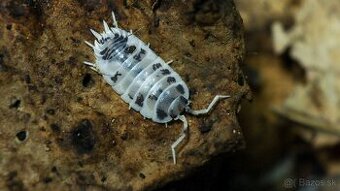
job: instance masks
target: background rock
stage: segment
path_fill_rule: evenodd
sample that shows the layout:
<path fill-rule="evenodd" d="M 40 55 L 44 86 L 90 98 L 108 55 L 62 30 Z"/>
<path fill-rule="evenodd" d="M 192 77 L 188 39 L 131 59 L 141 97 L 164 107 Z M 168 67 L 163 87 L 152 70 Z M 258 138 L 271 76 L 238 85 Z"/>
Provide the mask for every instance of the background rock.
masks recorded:
<path fill-rule="evenodd" d="M 325 122 L 322 127 L 308 125 L 315 120 L 322 118 L 329 118 L 326 112 L 319 115 L 308 116 L 307 120 L 298 120 L 301 113 L 285 109 L 281 111 L 277 108 L 283 108 L 287 99 L 291 97 L 296 88 L 305 89 L 313 80 L 307 77 L 312 68 L 307 67 L 302 58 L 307 59 L 317 57 L 326 49 L 319 48 L 330 43 L 339 44 L 339 38 L 333 36 L 331 28 L 335 27 L 339 24 L 334 22 L 333 18 L 338 18 L 338 3 L 333 1 L 324 4 L 318 1 L 319 6 L 309 6 L 316 1 L 296 0 L 284 0 L 280 1 L 272 0 L 240 0 L 235 2 L 244 21 L 246 49 L 245 64 L 242 66 L 247 80 L 253 92 L 253 103 L 242 103 L 242 109 L 239 115 L 239 122 L 242 127 L 246 143 L 246 148 L 232 156 L 221 157 L 217 160 L 212 161 L 192 176 L 175 184 L 169 185 L 169 191 L 173 185 L 181 191 L 183 187 L 190 188 L 194 187 L 198 190 L 212 190 L 221 188 L 228 190 L 339 190 L 339 135 Z M 276 52 L 273 45 L 277 43 L 273 38 L 272 27 L 277 21 L 281 24 L 283 37 L 288 43 L 283 52 Z M 305 114 L 311 113 L 310 106 L 296 100 L 295 104 L 289 105 Z M 328 185 L 299 185 L 299 179 L 306 181 L 330 181 Z M 304 45 L 307 51 L 314 51 L 314 54 L 303 54 L 293 50 L 295 46 Z M 317 69 L 330 60 L 326 57 L 318 57 L 319 63 L 314 62 Z M 300 97 L 304 101 L 314 102 L 311 98 L 311 94 L 306 93 Z M 291 38 L 291 32 L 298 34 L 299 38 Z M 323 76 L 326 80 L 329 73 L 325 72 Z M 206 173 L 213 174 L 210 178 L 206 178 Z M 332 22 L 324 21 L 333 16 Z M 303 19 L 298 19 L 297 15 L 301 15 Z M 299 34 L 297 29 L 303 29 Z M 337 100 L 339 95 L 334 96 Z"/>
<path fill-rule="evenodd" d="M 251 98 L 249 89 L 239 65 L 243 60 L 244 48 L 242 22 L 232 1 L 120 1 L 95 1 L 87 0 L 43 1 L 5 0 L 0 3 L 0 90 L 2 97 L 0 101 L 0 188 L 11 190 L 76 190 L 88 188 L 94 190 L 149 190 L 190 173 L 193 168 L 201 165 L 212 157 L 222 152 L 232 152 L 244 145 L 241 131 L 235 116 L 243 97 Z M 230 94 L 232 98 L 221 102 L 208 116 L 196 117 L 188 116 L 190 128 L 190 137 L 178 154 L 178 165 L 172 165 L 170 146 L 177 137 L 183 125 L 179 122 L 170 123 L 167 129 L 162 125 L 145 119 L 138 113 L 129 108 L 103 79 L 81 63 L 85 60 L 93 60 L 93 53 L 82 41 L 94 39 L 88 29 L 102 30 L 102 20 L 111 21 L 111 10 L 116 13 L 121 28 L 134 30 L 143 41 L 150 42 L 152 48 L 165 60 L 174 59 L 172 67 L 181 75 L 192 91 L 192 108 L 204 108 L 216 94 Z"/>
<path fill-rule="evenodd" d="M 317 128 L 340 135 L 340 87 L 339 78 L 340 67 L 338 63 L 340 62 L 340 45 L 338 40 L 340 33 L 340 2 L 336 0 L 331 0 L 326 2 L 315 0 L 309 0 L 302 4 L 301 10 L 294 15 L 295 25 L 285 33 L 282 23 L 277 22 L 272 25 L 273 32 L 274 48 L 277 53 L 283 53 L 287 48 L 291 48 L 288 51 L 292 58 L 299 62 L 306 72 L 306 82 L 298 86 L 280 109 L 280 113 L 294 120 L 312 127 Z"/>

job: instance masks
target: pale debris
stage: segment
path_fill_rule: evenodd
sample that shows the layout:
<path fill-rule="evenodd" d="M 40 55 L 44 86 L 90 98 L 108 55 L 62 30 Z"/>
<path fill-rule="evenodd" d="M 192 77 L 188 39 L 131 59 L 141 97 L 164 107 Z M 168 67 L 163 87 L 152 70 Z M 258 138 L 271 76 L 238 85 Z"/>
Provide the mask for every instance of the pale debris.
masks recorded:
<path fill-rule="evenodd" d="M 285 32 L 281 23 L 274 23 L 272 27 L 274 46 L 275 51 L 279 54 L 283 53 L 289 46 L 291 49 L 289 53 L 306 71 L 306 77 L 307 83 L 304 85 L 299 85 L 281 108 L 281 113 L 294 120 L 317 128 L 321 128 L 328 131 L 340 133 L 340 39 L 340 1 L 336 0 L 307 0 L 302 6 L 295 16 L 295 26 L 290 30 Z"/>

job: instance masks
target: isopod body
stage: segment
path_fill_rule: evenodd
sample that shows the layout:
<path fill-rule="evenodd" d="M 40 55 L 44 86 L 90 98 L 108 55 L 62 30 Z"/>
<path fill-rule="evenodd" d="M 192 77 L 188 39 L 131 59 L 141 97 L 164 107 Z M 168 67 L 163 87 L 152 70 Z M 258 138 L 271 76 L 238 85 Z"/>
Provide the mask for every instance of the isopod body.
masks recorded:
<path fill-rule="evenodd" d="M 93 48 L 96 60 L 95 63 L 85 62 L 84 63 L 103 76 L 106 82 L 112 86 L 112 87 L 130 107 L 139 112 L 146 118 L 158 123 L 166 123 L 170 121 L 180 119 L 184 123 L 182 132 L 179 138 L 171 145 L 174 163 L 176 163 L 176 158 L 175 147 L 186 137 L 188 124 L 183 112 L 187 112 L 196 115 L 207 113 L 219 99 L 230 97 L 220 95 L 216 96 L 207 109 L 193 111 L 189 106 L 189 90 L 186 84 L 182 79 L 168 64 L 173 61 L 166 62 L 150 49 L 148 45 L 135 36 L 132 31 L 128 32 L 118 27 L 114 14 L 112 12 L 114 27 L 109 27 L 107 23 L 103 20 L 104 30 L 101 34 L 91 29 L 92 34 L 96 37 L 94 44 L 84 41 Z"/>

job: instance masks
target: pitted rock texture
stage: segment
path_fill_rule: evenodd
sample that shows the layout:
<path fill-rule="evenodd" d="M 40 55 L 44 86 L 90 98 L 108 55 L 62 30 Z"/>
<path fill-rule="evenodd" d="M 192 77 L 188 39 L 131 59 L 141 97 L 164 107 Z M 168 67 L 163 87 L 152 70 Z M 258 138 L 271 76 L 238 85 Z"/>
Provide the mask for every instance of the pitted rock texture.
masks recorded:
<path fill-rule="evenodd" d="M 184 1 L 94 1 L 87 0 L 43 1 L 5 0 L 0 2 L 0 96 L 0 151 L 0 190 L 149 190 L 181 177 L 221 152 L 232 152 L 244 146 L 243 138 L 236 116 L 242 98 L 250 98 L 250 91 L 239 65 L 243 62 L 244 49 L 242 21 L 232 1 L 202 1 L 198 0 Z M 101 77 L 81 63 L 86 60 L 94 61 L 93 51 L 82 42 L 93 39 L 89 27 L 101 32 L 103 19 L 112 24 L 110 11 L 115 11 L 120 27 L 127 30 L 132 29 L 140 39 L 151 44 L 151 48 L 165 60 L 174 60 L 171 66 L 180 74 L 191 89 L 192 108 L 197 109 L 205 108 L 216 94 L 228 94 L 232 97 L 220 102 L 210 114 L 199 117 L 187 115 L 190 135 L 178 152 L 178 165 L 173 165 L 169 146 L 177 139 L 183 124 L 178 121 L 168 124 L 168 128 L 143 118 L 139 113 L 131 110 Z"/>

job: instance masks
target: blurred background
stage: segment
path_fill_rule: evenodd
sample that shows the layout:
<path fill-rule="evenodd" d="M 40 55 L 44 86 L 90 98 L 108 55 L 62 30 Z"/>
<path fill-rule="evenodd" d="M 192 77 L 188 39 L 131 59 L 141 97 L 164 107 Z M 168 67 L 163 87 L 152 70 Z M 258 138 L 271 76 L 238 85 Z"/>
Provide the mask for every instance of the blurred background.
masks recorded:
<path fill-rule="evenodd" d="M 247 50 L 243 68 L 253 92 L 253 102 L 244 101 L 239 117 L 239 121 L 244 132 L 247 144 L 245 149 L 228 156 L 219 156 L 184 180 L 168 184 L 160 190 L 232 190 L 301 190 L 305 191 L 324 190 L 340 190 L 340 23 L 340 0 L 235 0 L 243 20 L 245 28 L 245 38 Z"/>

